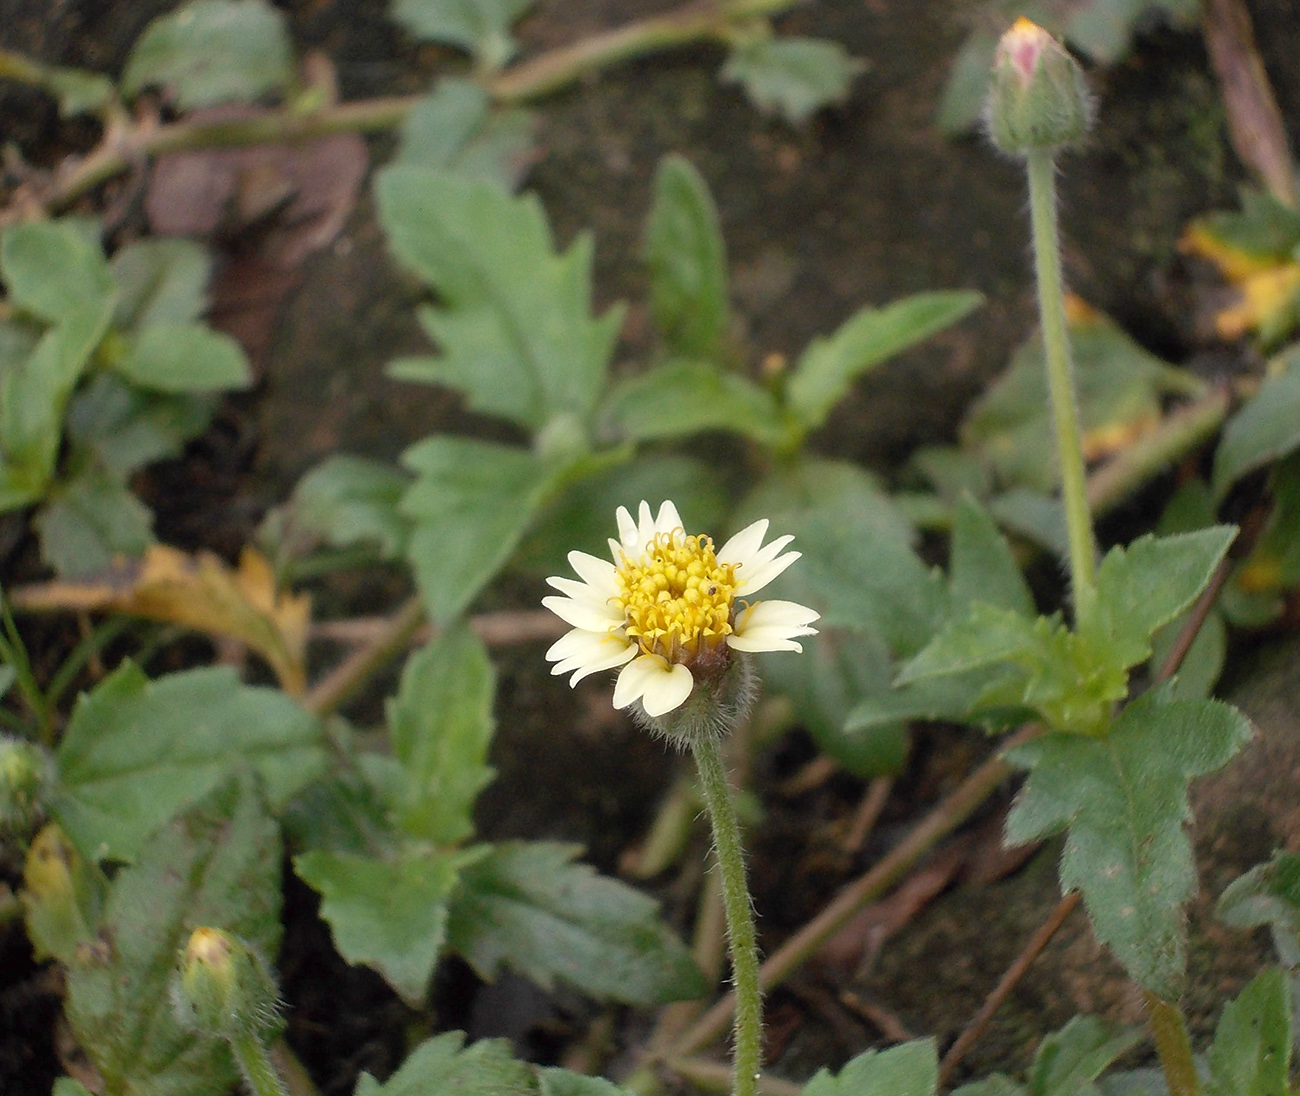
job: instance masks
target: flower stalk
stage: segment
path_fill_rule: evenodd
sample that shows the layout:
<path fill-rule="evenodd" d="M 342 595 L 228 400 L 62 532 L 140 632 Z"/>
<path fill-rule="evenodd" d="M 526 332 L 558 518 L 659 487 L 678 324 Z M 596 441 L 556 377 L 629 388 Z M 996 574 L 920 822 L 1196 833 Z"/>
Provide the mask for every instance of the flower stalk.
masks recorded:
<path fill-rule="evenodd" d="M 719 738 L 711 733 L 692 737 L 691 746 L 711 824 L 726 918 L 735 998 L 732 1087 L 733 1096 L 755 1096 L 761 1068 L 762 1004 L 756 936 L 751 899 L 748 888 L 739 823 L 722 762 Z"/>
<path fill-rule="evenodd" d="M 1051 148 L 1033 148 L 1026 151 L 1026 167 L 1029 184 L 1031 220 L 1040 320 L 1044 345 L 1048 386 L 1062 486 L 1062 502 L 1066 519 L 1072 592 L 1077 623 L 1088 620 L 1096 598 L 1095 542 L 1087 493 L 1087 482 L 1064 303 L 1055 189 L 1055 162 Z"/>

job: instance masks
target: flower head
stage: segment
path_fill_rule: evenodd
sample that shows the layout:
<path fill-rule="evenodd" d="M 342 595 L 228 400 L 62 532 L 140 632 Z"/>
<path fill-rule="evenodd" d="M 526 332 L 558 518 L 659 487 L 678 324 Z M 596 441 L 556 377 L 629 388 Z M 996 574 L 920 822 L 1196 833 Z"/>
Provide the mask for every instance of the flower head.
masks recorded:
<path fill-rule="evenodd" d="M 542 603 L 573 627 L 546 652 L 554 674 L 572 673 L 570 685 L 599 670 L 621 667 L 614 693 L 614 706 L 621 709 L 639 701 L 647 717 L 656 718 L 682 706 L 700 682 L 717 683 L 726 675 L 734 652 L 802 650 L 795 637 L 815 634 L 816 611 L 789 601 L 748 602 L 747 598 L 770 583 L 801 555 L 782 551 L 794 538 L 788 534 L 763 545 L 769 523 L 765 518 L 746 527 L 715 551 L 711 537 L 686 534 L 674 503 L 664 502 L 655 518 L 644 500 L 635 521 L 625 507 L 617 511 L 619 538 L 609 540 L 613 563 L 575 550 L 567 556 L 580 580 L 554 576 L 547 581 L 565 596 L 547 596 Z"/>
<path fill-rule="evenodd" d="M 1094 107 L 1080 68 L 1063 46 L 1045 30 L 1022 16 L 1003 36 L 997 46 L 986 109 L 989 132 L 995 144 L 1006 153 L 1021 154 L 1036 148 L 1055 148 L 1077 142 L 1092 126 Z"/>

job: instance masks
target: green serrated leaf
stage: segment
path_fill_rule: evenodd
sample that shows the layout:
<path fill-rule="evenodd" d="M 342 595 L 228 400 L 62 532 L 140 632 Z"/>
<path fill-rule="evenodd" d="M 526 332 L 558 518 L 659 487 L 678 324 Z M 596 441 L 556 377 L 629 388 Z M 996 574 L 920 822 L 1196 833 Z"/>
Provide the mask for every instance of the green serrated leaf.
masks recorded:
<path fill-rule="evenodd" d="M 442 78 L 433 92 L 417 101 L 400 127 L 400 143 L 395 163 L 438 169 L 465 178 L 491 183 L 506 191 L 514 190 L 535 154 L 536 117 L 524 109 L 493 110 L 488 92 L 480 85 L 464 79 Z"/>
<path fill-rule="evenodd" d="M 551 488 L 556 472 L 529 452 L 469 439 L 437 435 L 409 448 L 402 459 L 418 476 L 403 498 L 399 510 L 415 522 L 407 551 L 431 616 L 440 624 L 455 618 L 507 560 Z"/>
<path fill-rule="evenodd" d="M 366 965 L 379 972 L 413 1009 L 422 1006 L 429 980 L 446 941 L 449 900 L 464 866 L 481 857 L 486 847 L 457 851 L 440 851 L 406 847 L 387 860 L 348 852 L 315 850 L 294 857 L 296 874 L 322 895 L 321 916 L 329 924 L 338 952 L 350 963 Z"/>
<path fill-rule="evenodd" d="M 1300 965 L 1300 853 L 1275 852 L 1271 860 L 1252 869 L 1229 885 L 1219 899 L 1217 914 L 1220 920 L 1232 927 L 1246 929 L 1268 924 L 1273 927 L 1280 957 L 1289 965 Z"/>
<path fill-rule="evenodd" d="M 74 394 L 67 407 L 65 430 L 72 451 L 87 454 L 101 469 L 122 480 L 136 469 L 152 462 L 178 456 L 187 441 L 203 432 L 211 420 L 216 404 L 213 395 L 165 395 L 142 390 L 111 374 L 99 372 Z"/>
<path fill-rule="evenodd" d="M 723 80 L 741 84 L 751 101 L 761 110 L 779 114 L 793 125 L 801 125 L 820 108 L 846 101 L 853 80 L 866 68 L 864 62 L 849 55 L 840 43 L 825 40 L 793 37 L 763 37 L 743 44 L 731 52 L 720 74 Z"/>
<path fill-rule="evenodd" d="M 100 314 L 106 302 L 112 303 L 116 291 L 111 272 L 100 248 L 75 226 L 65 222 L 27 222 L 6 227 L 0 235 L 0 266 L 11 304 L 49 323 L 67 323 L 78 317 L 87 317 L 80 326 L 96 328 L 101 326 Z"/>
<path fill-rule="evenodd" d="M 803 1087 L 802 1096 L 933 1096 L 938 1090 L 938 1061 L 934 1039 L 920 1039 L 881 1051 L 869 1050 L 853 1058 L 835 1076 L 823 1068 Z"/>
<path fill-rule="evenodd" d="M 1123 711 L 1106 737 L 1052 733 L 1009 751 L 1008 761 L 1032 769 L 1007 819 L 1006 841 L 1016 845 L 1069 828 L 1059 873 L 1063 891 L 1082 890 L 1097 938 L 1109 946 L 1135 980 L 1161 997 L 1176 1000 L 1184 971 L 1185 935 L 1183 905 L 1195 890 L 1195 870 L 1185 824 L 1189 817 L 1187 782 L 1224 765 L 1252 735 L 1248 721 L 1232 707 L 1218 702 L 1170 700 L 1159 690 L 1140 696 Z"/>
<path fill-rule="evenodd" d="M 817 635 L 803 639 L 803 656 L 798 658 L 758 655 L 765 691 L 787 697 L 793 705 L 796 718 L 812 734 L 820 750 L 857 777 L 868 777 L 899 772 L 906 761 L 909 741 L 903 722 L 894 718 L 846 728 L 849 713 L 862 696 L 873 693 L 889 696 L 890 659 L 887 647 L 879 635 L 822 627 Z"/>
<path fill-rule="evenodd" d="M 503 1040 L 483 1040 L 463 1049 L 464 1033 L 450 1031 L 423 1042 L 411 1053 L 398 1071 L 382 1085 L 368 1074 L 362 1073 L 353 1096 L 536 1096 L 536 1085 L 529 1067 L 513 1058 L 509 1044 Z"/>
<path fill-rule="evenodd" d="M 276 955 L 280 938 L 281 854 L 279 828 L 267 814 L 253 780 L 229 780 L 157 831 L 140 850 L 139 865 L 123 868 L 114 879 L 99 924 L 99 944 L 82 950 L 68 968 L 66 1014 L 75 1037 L 105 1080 L 105 1091 L 150 1096 L 222 1096 L 234 1086 L 238 1075 L 226 1043 L 184 1030 L 176 1016 L 169 990 L 177 955 L 195 926 L 213 926 L 239 937 L 265 957 Z"/>
<path fill-rule="evenodd" d="M 73 479 L 60 484 L 53 490 L 34 520 L 41 542 L 41 558 L 62 577 L 78 577 L 106 571 L 117 557 L 139 557 L 153 541 L 153 513 L 132 494 L 120 477 L 95 469 L 87 469 Z"/>
<path fill-rule="evenodd" d="M 1224 1006 L 1208 1056 L 1210 1079 L 1206 1089 L 1209 1096 L 1292 1096 L 1289 1081 L 1292 1035 L 1292 1003 L 1288 974 L 1279 968 L 1270 968 L 1255 977 L 1237 998 Z"/>
<path fill-rule="evenodd" d="M 1265 381 L 1256 396 L 1232 416 L 1225 425 L 1222 438 L 1215 453 L 1212 486 L 1214 498 L 1220 501 L 1231 486 L 1245 475 L 1290 453 L 1300 445 L 1300 345 L 1288 351 L 1282 358 L 1283 371 Z"/>
<path fill-rule="evenodd" d="M 477 56 L 487 68 L 499 68 L 514 54 L 515 46 L 508 33 L 513 23 L 531 7 L 536 0 L 391 0 L 391 16 L 415 37 L 457 46 Z"/>
<path fill-rule="evenodd" d="M 541 1067 L 536 1070 L 539 1086 L 539 1096 L 629 1096 L 629 1090 L 623 1089 L 602 1078 L 575 1073 L 558 1067 Z"/>
<path fill-rule="evenodd" d="M 114 325 L 126 331 L 138 331 L 157 324 L 186 324 L 195 321 L 206 311 L 208 304 L 207 290 L 211 269 L 211 261 L 206 250 L 195 241 L 178 238 L 161 238 L 135 241 L 115 254 L 110 265 L 119 290 Z"/>
<path fill-rule="evenodd" d="M 768 446 L 779 445 L 790 433 L 772 394 L 744 377 L 723 370 L 708 362 L 672 361 L 618 384 L 611 392 L 601 415 L 620 436 L 637 441 L 686 436 L 712 430 L 732 431 Z"/>
<path fill-rule="evenodd" d="M 949 574 L 950 604 L 955 614 L 978 602 L 1005 609 L 1026 618 L 1034 617 L 1036 611 L 1032 595 L 1008 543 L 990 516 L 973 498 L 966 496 L 954 507 Z"/>
<path fill-rule="evenodd" d="M 387 463 L 344 454 L 336 454 L 328 458 L 305 475 L 295 487 L 288 506 L 288 520 L 295 536 L 302 536 L 340 548 L 367 542 L 377 543 L 386 558 L 401 555 L 409 534 L 409 524 L 398 512 L 398 504 L 410 481 L 410 477 Z"/>
<path fill-rule="evenodd" d="M 831 336 L 815 338 L 801 356 L 788 381 L 786 392 L 789 409 L 808 430 L 820 426 L 836 404 L 846 395 L 853 381 L 870 369 L 958 321 L 983 302 L 983 296 L 972 291 L 943 291 L 913 295 L 879 309 L 865 308 L 858 311 Z"/>
<path fill-rule="evenodd" d="M 247 103 L 290 84 L 293 77 L 292 47 L 283 14 L 264 0 L 193 0 L 176 11 L 153 20 L 135 42 L 123 73 L 122 88 L 127 95 L 135 95 L 151 84 L 169 89 L 180 109 L 187 110 L 229 102 Z"/>
<path fill-rule="evenodd" d="M 654 181 L 654 202 L 646 225 L 644 255 L 651 279 L 650 302 L 656 325 L 671 353 L 684 357 L 717 360 L 728 326 L 729 306 L 726 255 L 718 213 L 705 180 L 691 163 L 679 155 L 667 155 L 660 161 Z"/>
<path fill-rule="evenodd" d="M 231 337 L 200 324 L 158 323 L 145 328 L 114 364 L 115 369 L 133 383 L 158 391 L 174 393 L 203 392 L 247 388 L 252 381 L 249 363 L 241 346 Z"/>
<path fill-rule="evenodd" d="M 967 671 L 1003 662 L 1022 664 L 1028 669 L 1046 661 L 1049 635 L 1060 626 L 1058 618 L 1029 618 L 1016 611 L 976 601 L 965 616 L 954 616 L 917 655 L 902 667 L 895 679 L 895 685 L 904 685 L 935 677 L 961 674 Z"/>
<path fill-rule="evenodd" d="M 1091 1096 L 1093 1082 L 1118 1058 L 1143 1040 L 1140 1029 L 1114 1025 L 1092 1016 L 1076 1016 L 1063 1028 L 1045 1037 L 1037 1050 L 1029 1081 L 1029 1096 Z"/>
<path fill-rule="evenodd" d="M 860 468 L 839 462 L 804 460 L 794 468 L 769 477 L 745 499 L 733 520 L 738 527 L 762 517 L 770 518 L 773 528 L 795 531 L 802 560 L 779 579 L 779 596 L 812 606 L 823 614 L 820 627 L 838 627 L 881 635 L 895 657 L 912 655 L 931 638 L 946 609 L 947 596 L 940 578 L 911 551 L 912 530 L 885 494 Z"/>
<path fill-rule="evenodd" d="M 388 704 L 388 725 L 394 753 L 405 770 L 407 793 L 399 807 L 398 824 L 412 835 L 442 847 L 459 843 L 474 833 L 472 811 L 477 796 L 495 775 L 486 760 L 494 729 L 492 710 L 496 677 L 483 644 L 469 628 L 462 625 L 444 633 L 407 659 L 397 697 Z"/>
<path fill-rule="evenodd" d="M 430 284 L 438 296 L 440 305 L 422 310 L 420 320 L 441 351 L 439 358 L 401 359 L 389 371 L 401 379 L 447 384 L 464 392 L 471 408 L 508 418 L 536 430 L 562 414 L 585 420 L 601 396 L 605 372 L 621 324 L 622 308 L 614 307 L 597 320 L 590 316 L 592 238 L 581 234 L 566 252 L 556 255 L 542 208 L 535 196 L 512 197 L 495 186 L 424 168 L 396 166 L 382 172 L 376 186 L 381 220 L 395 255 Z"/>
<path fill-rule="evenodd" d="M 1205 587 L 1236 536 L 1236 527 L 1216 526 L 1194 532 L 1158 538 L 1148 534 L 1124 547 L 1113 548 L 1103 560 L 1097 574 L 1097 598 L 1093 614 L 1081 627 L 1081 637 L 1094 639 L 1116 664 L 1128 667 L 1144 661 L 1151 655 L 1151 635 L 1190 606 Z"/>
<path fill-rule="evenodd" d="M 490 980 L 505 965 L 549 990 L 558 980 L 594 997 L 645 1006 L 696 997 L 706 991 L 705 981 L 685 948 L 658 917 L 655 902 L 615 879 L 598 875 L 589 865 L 572 863 L 580 851 L 577 846 L 542 842 L 497 844 L 483 860 L 465 869 L 451 906 L 448 934 L 450 946 L 470 963 L 481 976 Z"/>
<path fill-rule="evenodd" d="M 1014 669 L 992 674 L 982 666 L 971 671 L 921 679 L 913 683 L 877 692 L 862 699 L 846 716 L 845 729 L 847 734 L 864 733 L 882 726 L 919 720 L 958 722 L 977 719 L 992 731 L 1001 730 L 1027 717 L 1029 713 L 1022 700 L 1023 678 L 1020 672 Z M 1013 698 L 1005 709 L 998 708 L 1009 691 Z"/>
<path fill-rule="evenodd" d="M 95 859 L 135 861 L 146 838 L 159 825 L 207 793 L 237 767 L 250 765 L 264 781 L 272 805 L 280 806 L 324 769 L 320 722 L 278 690 L 240 685 L 233 668 L 221 667 L 191 670 L 151 681 L 128 661 L 79 699 L 56 755 L 59 778 L 52 813 L 85 856 Z"/>

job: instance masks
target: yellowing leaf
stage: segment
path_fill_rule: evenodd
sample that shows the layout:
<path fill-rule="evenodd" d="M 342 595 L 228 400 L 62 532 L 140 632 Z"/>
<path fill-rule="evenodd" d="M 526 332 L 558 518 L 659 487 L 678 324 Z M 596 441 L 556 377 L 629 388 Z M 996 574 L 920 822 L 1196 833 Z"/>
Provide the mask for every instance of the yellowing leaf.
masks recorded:
<path fill-rule="evenodd" d="M 96 578 L 74 582 L 58 581 L 23 588 L 14 594 L 14 604 L 21 609 L 44 611 L 71 610 L 116 612 L 179 624 L 210 635 L 234 638 L 266 659 L 287 692 L 298 697 L 305 691 L 304 655 L 310 615 L 310 597 L 278 591 L 269 562 L 253 548 L 244 548 L 237 570 L 209 551 L 191 555 L 170 546 L 152 545 L 139 560 L 123 561 Z"/>
<path fill-rule="evenodd" d="M 1178 245 L 1181 251 L 1201 257 L 1214 264 L 1227 280 L 1237 283 L 1254 274 L 1276 267 L 1277 260 L 1273 255 L 1250 251 L 1223 238 L 1204 222 L 1197 221 L 1188 226 Z"/>
<path fill-rule="evenodd" d="M 1216 334 L 1225 339 L 1237 338 L 1251 331 L 1276 329 L 1286 313 L 1294 312 L 1300 290 L 1300 264 L 1289 261 L 1280 265 L 1251 274 L 1237 283 L 1242 297 L 1238 302 L 1221 309 L 1214 318 Z"/>

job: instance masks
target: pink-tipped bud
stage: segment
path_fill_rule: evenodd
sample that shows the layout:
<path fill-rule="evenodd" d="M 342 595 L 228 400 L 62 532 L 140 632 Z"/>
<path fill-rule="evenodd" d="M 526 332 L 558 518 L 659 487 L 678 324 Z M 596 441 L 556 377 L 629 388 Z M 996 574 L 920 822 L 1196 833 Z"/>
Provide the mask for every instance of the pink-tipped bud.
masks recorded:
<path fill-rule="evenodd" d="M 1079 65 L 1054 37 L 1023 16 L 1004 34 L 997 47 L 985 115 L 992 140 L 1003 151 L 1017 155 L 1035 149 L 1053 149 L 1074 143 L 1086 134 L 1093 122 L 1093 103 Z"/>

